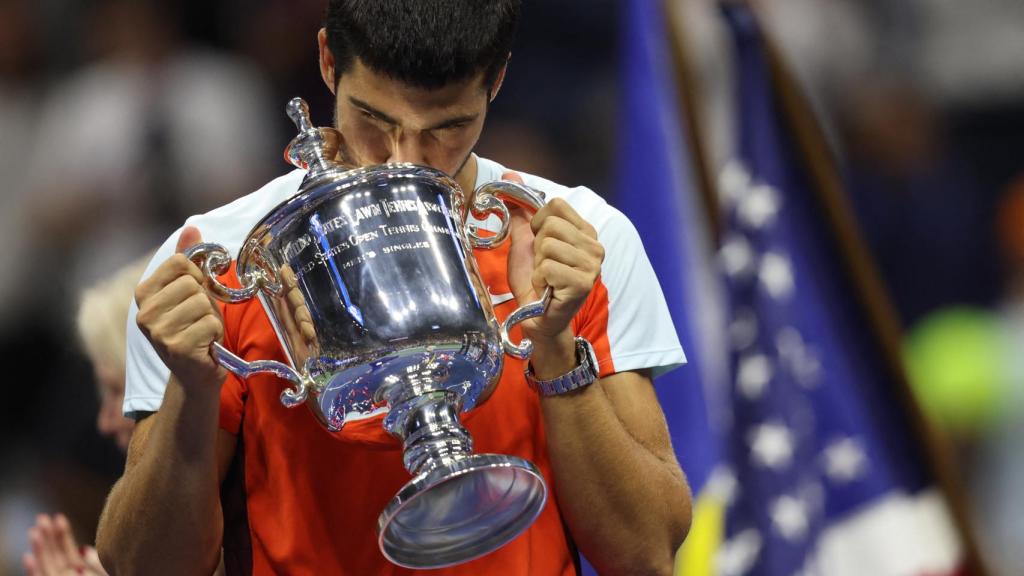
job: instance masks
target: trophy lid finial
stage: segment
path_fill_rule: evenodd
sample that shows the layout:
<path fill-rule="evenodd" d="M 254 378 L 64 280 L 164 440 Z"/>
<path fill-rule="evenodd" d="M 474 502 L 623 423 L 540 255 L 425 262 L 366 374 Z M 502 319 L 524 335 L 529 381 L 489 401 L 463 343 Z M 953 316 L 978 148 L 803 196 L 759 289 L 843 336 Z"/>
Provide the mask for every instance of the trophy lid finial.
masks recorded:
<path fill-rule="evenodd" d="M 313 129 L 310 118 L 308 104 L 300 97 L 296 97 L 291 99 L 287 105 L 286 110 L 287 114 L 292 120 L 301 133 Z"/>
<path fill-rule="evenodd" d="M 311 122 L 307 103 L 300 96 L 290 100 L 285 110 L 295 124 L 299 133 L 291 142 L 285 150 L 285 157 L 288 162 L 297 167 L 309 170 L 310 173 L 317 173 L 330 169 L 333 164 L 332 160 L 338 148 L 337 143 L 329 143 L 323 133 L 324 129 L 314 127 Z"/>

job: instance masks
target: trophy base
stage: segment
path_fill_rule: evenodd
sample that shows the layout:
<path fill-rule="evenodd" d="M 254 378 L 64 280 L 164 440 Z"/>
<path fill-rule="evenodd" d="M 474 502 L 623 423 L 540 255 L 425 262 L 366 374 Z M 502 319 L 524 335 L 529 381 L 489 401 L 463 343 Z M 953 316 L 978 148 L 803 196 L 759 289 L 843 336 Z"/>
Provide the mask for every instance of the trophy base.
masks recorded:
<path fill-rule="evenodd" d="M 531 463 L 521 458 L 492 454 L 482 454 L 461 458 L 430 469 L 416 476 L 399 491 L 378 518 L 378 539 L 381 550 L 389 561 L 407 568 L 439 568 L 465 562 L 487 554 L 509 542 L 530 526 L 543 509 L 547 496 L 546 485 L 538 469 Z"/>

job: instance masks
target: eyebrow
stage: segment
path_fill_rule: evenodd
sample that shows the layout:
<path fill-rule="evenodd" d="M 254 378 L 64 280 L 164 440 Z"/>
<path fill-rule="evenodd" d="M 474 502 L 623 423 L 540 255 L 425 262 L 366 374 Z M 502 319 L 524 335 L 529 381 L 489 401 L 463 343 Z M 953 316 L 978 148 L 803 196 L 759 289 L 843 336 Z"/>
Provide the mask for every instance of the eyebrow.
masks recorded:
<path fill-rule="evenodd" d="M 362 109 L 367 112 L 390 124 L 399 125 L 400 123 L 395 119 L 381 111 L 362 101 L 354 97 L 350 96 L 348 98 L 351 103 L 357 107 Z"/>
<path fill-rule="evenodd" d="M 401 125 L 399 121 L 363 101 L 351 96 L 347 97 L 351 103 L 358 108 L 360 108 L 387 123 L 397 126 Z M 472 113 L 453 117 L 438 123 L 425 129 L 427 131 L 442 129 L 470 122 L 476 119 L 480 115 L 477 113 Z"/>

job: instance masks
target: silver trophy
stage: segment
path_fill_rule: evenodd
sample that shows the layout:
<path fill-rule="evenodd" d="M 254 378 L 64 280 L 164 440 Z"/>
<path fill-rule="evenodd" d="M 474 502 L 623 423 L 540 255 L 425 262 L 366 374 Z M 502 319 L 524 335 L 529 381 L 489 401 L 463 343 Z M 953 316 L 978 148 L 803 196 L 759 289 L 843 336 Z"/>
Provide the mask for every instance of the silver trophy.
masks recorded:
<path fill-rule="evenodd" d="M 271 211 L 251 230 L 237 256 L 236 268 L 241 289 L 227 287 L 216 279 L 230 268 L 231 256 L 222 246 L 209 243 L 193 246 L 185 254 L 205 271 L 212 296 L 230 304 L 260 298 L 289 362 L 245 361 L 215 342 L 212 352 L 219 363 L 241 378 L 268 371 L 292 383 L 280 396 L 285 407 L 306 404 L 329 432 L 341 432 L 346 422 L 385 412 L 383 427 L 403 444 L 403 462 L 412 477 L 377 518 L 378 542 L 385 557 L 399 565 L 416 568 L 444 567 L 473 559 L 499 548 L 531 525 L 546 503 L 547 489 L 539 470 L 528 460 L 506 455 L 472 453 L 472 439 L 458 418 L 488 398 L 500 376 L 504 353 L 527 359 L 533 348 L 527 339 L 516 345 L 508 337 L 510 326 L 543 313 L 549 294 L 514 311 L 503 324 L 498 324 L 471 250 L 475 247 L 491 248 L 506 239 L 509 220 L 508 202 L 536 211 L 545 203 L 542 193 L 509 181 L 482 185 L 465 200 L 456 181 L 438 170 L 409 164 L 392 164 L 353 169 L 335 158 L 345 157 L 343 136 L 332 128 L 313 128 L 305 102 L 296 97 L 287 108 L 300 132 L 284 153 L 292 164 L 309 170 L 297 194 Z M 502 222 L 498 234 L 486 235 L 464 222 L 465 205 L 478 220 L 494 215 Z"/>

